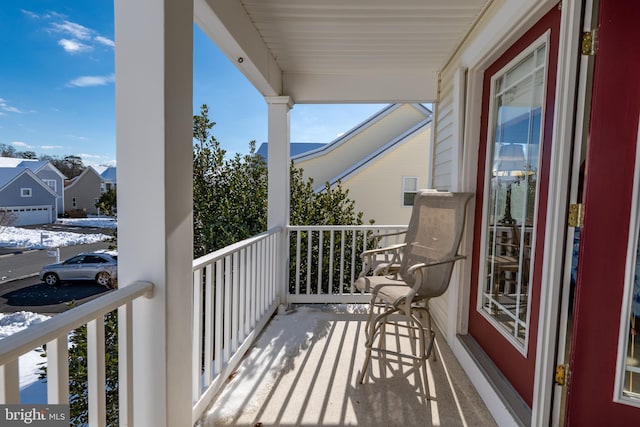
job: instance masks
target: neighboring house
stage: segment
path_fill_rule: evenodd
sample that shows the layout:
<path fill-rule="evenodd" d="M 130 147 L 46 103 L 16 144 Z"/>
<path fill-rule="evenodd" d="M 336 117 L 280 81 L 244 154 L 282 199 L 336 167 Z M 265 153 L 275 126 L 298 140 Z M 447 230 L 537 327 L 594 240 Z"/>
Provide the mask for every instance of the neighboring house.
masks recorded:
<path fill-rule="evenodd" d="M 108 167 L 97 167 L 96 170 L 98 170 L 103 181 L 101 185 L 101 192 L 105 192 L 116 188 L 116 182 L 117 168 L 110 166 Z"/>
<path fill-rule="evenodd" d="M 28 168 L 57 194 L 57 198 L 54 211 L 55 217 L 64 213 L 64 183 L 66 178 L 49 160 L 41 160 L 17 158 L 5 157 L 0 157 L 0 167 Z"/>
<path fill-rule="evenodd" d="M 364 212 L 364 221 L 371 219 L 380 224 L 408 224 L 415 193 L 419 188 L 426 188 L 429 184 L 431 153 L 431 111 L 420 104 L 395 104 L 386 107 L 329 144 L 315 150 L 292 157 L 295 165 L 303 169 L 305 178 L 312 177 L 317 191 L 321 191 L 328 181 L 332 187 L 340 181 L 345 189 L 349 189 L 349 197 L 355 201 L 355 210 Z"/>
<path fill-rule="evenodd" d="M 56 192 L 46 184 L 29 168 L 7 167 L 0 167 L 0 208 L 13 214 L 15 218 L 11 225 L 19 226 L 50 223 L 54 221 L 56 217 L 55 207 L 58 196 Z"/>
<path fill-rule="evenodd" d="M 67 211 L 81 211 L 87 214 L 97 214 L 98 211 L 95 205 L 98 201 L 102 193 L 101 189 L 103 180 L 99 173 L 92 166 L 88 166 L 81 174 L 69 181 L 65 188 L 65 204 Z"/>
<path fill-rule="evenodd" d="M 56 207 L 56 216 L 63 214 L 65 209 L 64 200 L 64 182 L 66 178 L 51 162 L 43 160 L 36 161 L 24 160 L 16 166 L 21 167 L 28 168 L 57 194 Z"/>

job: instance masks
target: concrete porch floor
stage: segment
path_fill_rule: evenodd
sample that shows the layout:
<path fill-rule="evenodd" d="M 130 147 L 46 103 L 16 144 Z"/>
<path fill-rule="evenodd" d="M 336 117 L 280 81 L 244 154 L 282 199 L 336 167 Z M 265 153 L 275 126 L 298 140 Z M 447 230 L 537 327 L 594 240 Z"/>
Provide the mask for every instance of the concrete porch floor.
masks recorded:
<path fill-rule="evenodd" d="M 424 387 L 419 370 L 409 358 L 400 360 L 394 356 L 383 358 L 374 355 L 365 384 L 358 384 L 357 379 L 365 356 L 364 331 L 366 306 L 327 306 L 300 306 L 286 314 L 277 315 L 272 319 L 215 401 L 199 422 L 199 426 L 245 426 L 249 427 L 290 426 L 495 426 L 495 422 L 444 340 L 438 332 L 435 349 L 437 361 L 428 360 L 428 393 Z M 409 340 L 405 335 L 387 345 L 399 345 L 409 352 Z"/>

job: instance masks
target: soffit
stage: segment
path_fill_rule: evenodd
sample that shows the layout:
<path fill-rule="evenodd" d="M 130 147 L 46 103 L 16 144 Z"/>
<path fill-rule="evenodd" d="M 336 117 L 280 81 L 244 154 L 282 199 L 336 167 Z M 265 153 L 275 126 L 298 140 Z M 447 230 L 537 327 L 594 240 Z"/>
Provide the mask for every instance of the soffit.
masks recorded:
<path fill-rule="evenodd" d="M 322 96 L 367 101 L 429 101 L 435 99 L 421 99 L 437 87 L 437 74 L 448 61 L 480 15 L 489 0 L 239 0 L 247 19 L 229 19 L 222 11 L 220 19 L 241 46 L 247 32 L 246 24 L 250 22 L 251 30 L 260 40 L 281 74 L 280 88 L 275 88 L 276 95 L 289 95 L 294 97 L 296 102 L 329 102 L 318 98 Z M 420 93 L 415 99 L 402 95 L 397 99 L 390 99 L 391 90 L 384 84 L 397 86 L 397 91 Z M 233 24 L 245 20 L 244 34 L 234 33 Z M 273 82 L 274 67 L 263 66 L 270 74 L 262 73 L 265 80 Z M 204 0 L 216 12 L 223 9 L 213 0 Z M 232 60 L 237 52 L 226 52 Z M 260 56 L 253 61 L 265 61 Z M 242 70 L 243 64 L 236 64 Z"/>

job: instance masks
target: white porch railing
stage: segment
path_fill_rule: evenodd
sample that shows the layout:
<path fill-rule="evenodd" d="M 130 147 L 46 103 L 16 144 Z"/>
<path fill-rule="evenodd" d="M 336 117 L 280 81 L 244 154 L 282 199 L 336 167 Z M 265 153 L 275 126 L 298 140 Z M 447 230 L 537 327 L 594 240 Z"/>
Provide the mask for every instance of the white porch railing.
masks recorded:
<path fill-rule="evenodd" d="M 368 303 L 371 295 L 359 293 L 352 285 L 361 271 L 360 254 L 365 250 L 403 242 L 406 225 L 350 225 L 346 226 L 288 226 L 290 243 L 289 284 L 288 302 L 295 303 Z"/>
<path fill-rule="evenodd" d="M 405 231 L 407 226 L 290 226 L 286 235 L 280 227 L 196 259 L 193 264 L 194 308 L 193 315 L 193 424 L 198 420 L 280 304 L 295 303 L 344 303 L 367 302 L 371 296 L 355 291 L 351 285 L 360 272 L 360 252 L 373 246 L 384 246 L 404 241 L 404 235 L 390 235 L 375 240 L 370 237 Z M 289 253 L 279 253 L 280 239 L 289 237 Z M 285 275 L 278 275 L 279 267 L 289 269 L 288 282 Z M 278 295 L 286 295 L 288 290 L 287 301 L 281 301 Z"/>
<path fill-rule="evenodd" d="M 68 334 L 80 326 L 87 325 L 88 394 L 89 426 L 105 426 L 106 420 L 104 315 L 118 308 L 118 364 L 119 418 L 121 424 L 132 425 L 133 401 L 131 372 L 133 347 L 131 330 L 132 324 L 132 301 L 140 297 L 151 294 L 154 285 L 148 282 L 136 282 L 81 305 L 18 333 L 3 339 L 0 349 L 0 404 L 20 404 L 19 375 L 19 357 L 41 346 L 46 345 L 47 353 L 47 404 L 69 404 Z"/>
<path fill-rule="evenodd" d="M 279 241 L 282 237 L 282 228 L 276 228 L 194 260 L 193 267 L 194 298 L 193 323 L 193 424 L 197 421 L 214 396 L 237 366 L 248 349 L 279 305 L 278 292 L 284 284 L 277 278 L 278 264 L 284 266 L 283 254 L 278 253 Z"/>

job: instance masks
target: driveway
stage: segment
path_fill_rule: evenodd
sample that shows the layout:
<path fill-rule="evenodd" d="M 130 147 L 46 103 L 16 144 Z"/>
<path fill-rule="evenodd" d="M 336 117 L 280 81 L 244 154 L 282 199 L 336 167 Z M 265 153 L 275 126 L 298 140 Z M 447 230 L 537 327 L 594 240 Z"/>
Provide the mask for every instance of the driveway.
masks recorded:
<path fill-rule="evenodd" d="M 55 287 L 48 286 L 41 282 L 37 276 L 4 283 L 0 287 L 0 313 L 9 313 L 23 311 L 45 314 L 61 313 L 75 306 L 96 298 L 109 290 L 92 282 L 65 283 Z"/>

